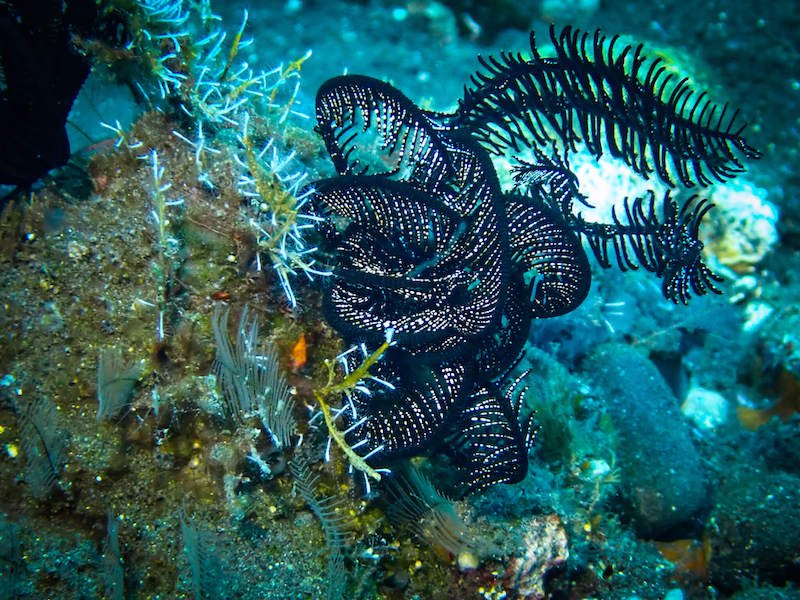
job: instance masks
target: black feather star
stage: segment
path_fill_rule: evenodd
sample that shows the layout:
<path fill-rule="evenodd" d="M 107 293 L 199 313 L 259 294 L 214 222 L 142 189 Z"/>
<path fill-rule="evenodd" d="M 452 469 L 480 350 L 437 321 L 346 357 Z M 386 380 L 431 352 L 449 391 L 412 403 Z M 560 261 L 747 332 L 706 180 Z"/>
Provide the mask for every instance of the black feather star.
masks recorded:
<path fill-rule="evenodd" d="M 522 350 L 532 319 L 560 316 L 577 308 L 589 293 L 590 267 L 582 242 L 584 238 L 602 267 L 643 268 L 661 278 L 664 296 L 685 304 L 693 294 L 716 292 L 719 279 L 702 261 L 698 229 L 711 204 L 693 198 L 680 207 L 669 193 L 658 211 L 654 195 L 622 202 L 622 215 L 614 213 L 611 224 L 586 221 L 577 209 L 587 203 L 565 158 L 582 142 L 596 157 L 607 151 L 645 178 L 654 175 L 670 186 L 704 185 L 732 177 L 743 169 L 741 159 L 759 156 L 745 141 L 735 117 L 690 89 L 686 80 L 675 81 L 659 60 L 646 61 L 641 46 L 619 48 L 619 41 L 566 28 L 558 34 L 551 28 L 555 57 L 541 57 L 531 36 L 531 58 L 510 54 L 480 60 L 485 70 L 476 74 L 454 114 L 425 111 L 389 84 L 360 74 L 329 79 L 317 93 L 317 127 L 339 176 L 316 183 L 315 207 L 323 219 L 320 229 L 333 258 L 334 276 L 324 298 L 327 319 L 349 343 L 380 343 L 390 328 L 397 342 L 378 366 L 377 379 L 392 382 L 392 390 L 367 380 L 364 393 L 350 398 L 348 443 L 374 465 L 432 450 L 445 455 L 457 469 L 463 493 L 477 492 L 497 483 L 519 481 L 527 471 L 527 452 L 536 432 L 518 389 L 520 380 L 504 385 Z M 502 191 L 492 156 L 524 151 L 536 157 L 532 163 L 518 158 L 512 171 L 516 184 L 511 192 Z"/>

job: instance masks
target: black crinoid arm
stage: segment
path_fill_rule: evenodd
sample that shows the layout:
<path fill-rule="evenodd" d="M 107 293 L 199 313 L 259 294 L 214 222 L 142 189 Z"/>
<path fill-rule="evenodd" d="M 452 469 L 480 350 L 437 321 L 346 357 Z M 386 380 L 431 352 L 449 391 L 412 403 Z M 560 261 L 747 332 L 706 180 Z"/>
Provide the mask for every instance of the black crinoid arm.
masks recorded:
<path fill-rule="evenodd" d="M 678 193 L 655 203 L 651 193 L 639 199 L 620 199 L 621 206 L 610 224 L 591 223 L 573 214 L 574 200 L 591 205 L 591 193 L 587 199 L 578 194 L 578 183 L 567 166 L 569 154 L 583 147 L 597 158 L 606 153 L 623 161 L 644 180 L 654 176 L 669 187 L 689 188 L 727 181 L 744 170 L 743 160 L 761 156 L 743 137 L 745 126 L 737 121 L 738 111 L 716 105 L 669 69 L 661 59 L 647 60 L 642 45 L 627 46 L 598 32 L 590 34 L 567 27 L 559 32 L 551 26 L 550 36 L 555 56 L 542 57 L 531 33 L 531 57 L 504 53 L 498 58 L 479 59 L 484 69 L 473 76 L 453 120 L 453 126 L 467 131 L 494 154 L 534 154 L 534 161 L 519 161 L 515 178 L 523 191 L 559 209 L 569 226 L 587 239 L 601 265 L 610 267 L 609 254 L 623 270 L 641 267 L 663 278 L 663 294 L 674 302 L 687 303 L 693 293 L 720 292 L 714 284 L 722 280 L 702 262 L 702 244 L 697 237 L 700 221 L 712 206 L 692 196 L 688 207 L 677 204 Z M 556 148 L 550 157 L 544 155 L 545 148 Z M 657 203 L 664 209 L 655 212 Z"/>
<path fill-rule="evenodd" d="M 561 316 L 579 307 L 589 291 L 590 271 L 584 241 L 604 267 L 644 268 L 662 278 L 664 295 L 677 303 L 715 289 L 718 278 L 702 262 L 698 228 L 710 205 L 701 199 L 680 205 L 669 194 L 658 209 L 653 195 L 621 203 L 610 224 L 584 220 L 577 208 L 586 203 L 566 155 L 583 142 L 596 156 L 608 151 L 644 177 L 654 174 L 670 185 L 688 186 L 726 179 L 742 169 L 741 158 L 758 156 L 744 141 L 734 119 L 690 91 L 685 81 L 673 82 L 657 61 L 646 63 L 641 48 L 616 49 L 616 41 L 566 30 L 551 33 L 557 54 L 543 59 L 532 44 L 532 58 L 512 54 L 482 61 L 487 71 L 477 74 L 454 114 L 424 111 L 390 84 L 361 74 L 336 77 L 322 84 L 316 99 L 317 128 L 338 175 L 317 182 L 314 203 L 333 272 L 325 291 L 325 317 L 349 344 L 380 344 L 390 329 L 396 342 L 358 393 L 349 396 L 344 414 L 347 443 L 373 466 L 389 466 L 400 458 L 427 453 L 451 462 L 461 493 L 480 491 L 497 483 L 518 481 L 526 474 L 528 450 L 536 432 L 516 381 L 508 383 L 534 319 Z M 502 189 L 493 155 L 522 152 L 530 158 L 516 160 L 513 189 Z"/>
<path fill-rule="evenodd" d="M 745 126 L 736 124 L 738 111 L 729 111 L 728 106 L 718 107 L 690 87 L 687 78 L 680 79 L 659 59 L 647 60 L 643 46 L 620 46 L 618 37 L 607 38 L 598 31 L 592 34 L 566 27 L 559 33 L 551 26 L 550 35 L 556 56 L 542 58 L 531 33 L 531 58 L 517 54 L 501 54 L 500 58 L 479 59 L 485 70 L 476 74 L 459 105 L 456 122 L 459 127 L 466 128 L 495 152 L 535 145 L 545 146 L 556 138 L 572 151 L 582 141 L 595 156 L 602 155 L 605 145 L 611 154 L 624 160 L 633 169 L 646 178 L 653 173 L 669 184 L 676 178 L 685 186 L 723 181 L 744 170 L 739 158 L 755 158 L 761 155 L 741 137 Z"/>

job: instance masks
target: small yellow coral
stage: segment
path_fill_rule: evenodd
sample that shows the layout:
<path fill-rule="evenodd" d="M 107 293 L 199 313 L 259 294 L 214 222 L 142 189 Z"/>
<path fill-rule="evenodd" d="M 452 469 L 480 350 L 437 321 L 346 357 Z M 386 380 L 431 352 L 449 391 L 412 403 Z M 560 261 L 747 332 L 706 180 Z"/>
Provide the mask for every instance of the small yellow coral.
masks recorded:
<path fill-rule="evenodd" d="M 342 450 L 352 466 L 374 480 L 380 481 L 381 475 L 374 469 L 348 445 L 342 432 L 336 427 L 329 403 L 329 399 L 352 392 L 362 380 L 369 377 L 369 369 L 377 362 L 392 343 L 392 334 L 388 332 L 385 342 L 371 354 L 365 357 L 362 363 L 355 369 L 348 373 L 338 381 L 334 363 L 326 360 L 326 366 L 328 370 L 328 381 L 322 388 L 314 390 L 314 395 L 319 405 L 331 438 Z"/>
<path fill-rule="evenodd" d="M 779 215 L 777 207 L 766 199 L 767 191 L 746 181 L 739 181 L 715 187 L 710 198 L 716 208 L 708 214 L 708 227 L 701 231 L 701 239 L 710 253 L 723 265 L 740 274 L 753 271 L 755 266 L 774 247 L 778 240 L 777 225 Z"/>

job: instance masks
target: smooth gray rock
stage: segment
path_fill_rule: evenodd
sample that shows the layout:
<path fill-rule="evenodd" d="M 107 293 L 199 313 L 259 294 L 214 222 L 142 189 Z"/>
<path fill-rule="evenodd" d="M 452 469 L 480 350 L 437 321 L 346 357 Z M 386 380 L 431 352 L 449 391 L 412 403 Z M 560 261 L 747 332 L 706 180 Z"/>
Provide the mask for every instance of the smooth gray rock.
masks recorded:
<path fill-rule="evenodd" d="M 690 434 L 689 425 L 680 410 L 679 403 L 655 365 L 645 356 L 632 347 L 624 344 L 607 344 L 597 348 L 582 366 L 589 377 L 595 394 L 603 402 L 616 434 L 617 464 L 621 472 L 621 499 L 639 535 L 659 539 L 668 539 L 685 536 L 694 526 L 700 524 L 699 518 L 707 507 L 708 497 L 703 466 Z"/>

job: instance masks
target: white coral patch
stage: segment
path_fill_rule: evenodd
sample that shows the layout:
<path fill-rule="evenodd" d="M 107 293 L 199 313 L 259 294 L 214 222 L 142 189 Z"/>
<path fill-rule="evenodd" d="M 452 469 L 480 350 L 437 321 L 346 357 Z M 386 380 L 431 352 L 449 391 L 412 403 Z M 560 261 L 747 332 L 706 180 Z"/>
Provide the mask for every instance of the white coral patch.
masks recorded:
<path fill-rule="evenodd" d="M 767 199 L 767 191 L 744 179 L 715 187 L 711 194 L 711 200 L 716 207 L 707 217 L 709 227 L 701 231 L 701 239 L 722 264 L 740 273 L 751 271 L 754 265 L 763 259 L 778 241 L 777 223 L 779 216 L 778 208 Z"/>
<path fill-rule="evenodd" d="M 687 417 L 701 430 L 713 430 L 727 421 L 730 408 L 727 399 L 718 392 L 697 386 L 693 386 L 689 391 L 681 407 L 683 414 Z"/>

